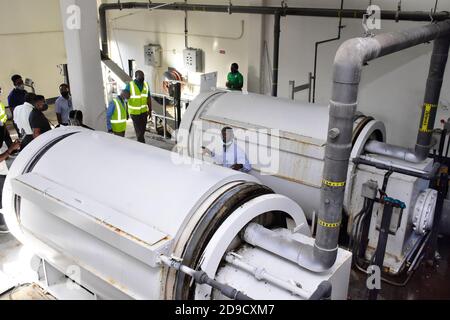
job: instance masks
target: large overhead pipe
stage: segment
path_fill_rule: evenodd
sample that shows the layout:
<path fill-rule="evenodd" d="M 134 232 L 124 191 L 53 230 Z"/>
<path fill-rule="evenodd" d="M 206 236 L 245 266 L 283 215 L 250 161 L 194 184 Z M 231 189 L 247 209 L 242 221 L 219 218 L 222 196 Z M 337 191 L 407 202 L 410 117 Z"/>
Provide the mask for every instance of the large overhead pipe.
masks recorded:
<path fill-rule="evenodd" d="M 401 32 L 382 34 L 372 38 L 357 38 L 346 41 L 340 48 L 337 53 L 334 64 L 334 78 L 332 98 L 330 102 L 330 119 L 321 197 L 321 206 L 319 215 L 318 228 L 314 251 L 314 257 L 325 267 L 330 268 L 335 263 L 337 255 L 338 241 L 342 215 L 344 196 L 347 178 L 349 161 L 352 148 L 352 142 L 353 120 L 357 107 L 358 92 L 363 66 L 369 61 L 424 43 L 443 37 L 448 37 L 450 33 L 450 20 L 415 28 Z"/>
<path fill-rule="evenodd" d="M 441 91 L 450 47 L 450 38 L 447 34 L 435 40 L 434 44 L 429 73 L 426 89 L 424 102 L 416 145 L 414 150 L 373 141 L 368 144 L 365 149 L 370 153 L 385 155 L 390 157 L 415 163 L 422 162 L 427 158 L 432 147 L 433 133 Z"/>
<path fill-rule="evenodd" d="M 361 19 L 367 14 L 366 10 L 346 9 L 345 10 L 321 8 L 276 7 L 270 6 L 241 6 L 194 4 L 188 4 L 178 3 L 170 4 L 166 3 L 124 2 L 110 3 L 100 5 L 99 10 L 101 40 L 102 42 L 102 50 L 105 55 L 109 57 L 109 51 L 106 13 L 109 10 L 140 9 L 145 9 L 149 10 L 153 9 L 164 10 L 189 11 L 205 12 L 228 13 L 254 14 L 275 15 L 277 11 L 282 11 L 282 15 L 305 16 L 344 18 L 352 18 Z M 430 14 L 429 12 L 393 11 L 381 11 L 381 17 L 383 20 L 424 21 L 430 21 L 431 18 L 435 21 L 440 21 L 450 18 L 450 12 L 438 12 Z"/>

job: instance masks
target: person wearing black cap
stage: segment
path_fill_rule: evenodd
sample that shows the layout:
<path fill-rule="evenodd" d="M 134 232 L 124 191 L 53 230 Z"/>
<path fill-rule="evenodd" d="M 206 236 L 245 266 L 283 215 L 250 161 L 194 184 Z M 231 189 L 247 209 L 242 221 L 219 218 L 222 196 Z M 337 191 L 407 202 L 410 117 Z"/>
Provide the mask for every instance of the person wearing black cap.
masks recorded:
<path fill-rule="evenodd" d="M 12 114 L 14 113 L 14 109 L 18 106 L 23 105 L 25 102 L 25 97 L 27 93 L 25 89 L 24 81 L 23 80 L 21 76 L 16 74 L 12 76 L 11 81 L 13 82 L 14 88 L 10 93 L 8 97 L 8 104 Z M 20 138 L 20 133 L 15 123 L 14 122 L 14 127 Z"/>

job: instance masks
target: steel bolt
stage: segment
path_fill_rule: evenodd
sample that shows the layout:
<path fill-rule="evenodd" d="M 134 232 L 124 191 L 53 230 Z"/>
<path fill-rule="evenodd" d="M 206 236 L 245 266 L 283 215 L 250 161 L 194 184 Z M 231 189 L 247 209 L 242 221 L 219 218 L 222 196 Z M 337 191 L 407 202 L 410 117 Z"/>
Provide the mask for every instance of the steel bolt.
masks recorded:
<path fill-rule="evenodd" d="M 329 137 L 334 140 L 334 139 L 338 138 L 340 134 L 340 130 L 337 128 L 333 128 L 335 129 L 331 129 L 329 132 Z"/>

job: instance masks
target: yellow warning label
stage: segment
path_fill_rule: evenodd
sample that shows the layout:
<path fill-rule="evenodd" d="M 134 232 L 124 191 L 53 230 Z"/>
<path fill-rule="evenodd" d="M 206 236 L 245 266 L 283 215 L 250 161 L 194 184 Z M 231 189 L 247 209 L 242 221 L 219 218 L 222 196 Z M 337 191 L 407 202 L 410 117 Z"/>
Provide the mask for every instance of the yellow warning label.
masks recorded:
<path fill-rule="evenodd" d="M 346 183 L 347 182 L 334 182 L 326 180 L 323 180 L 323 184 L 329 187 L 345 187 Z"/>
<path fill-rule="evenodd" d="M 424 112 L 422 124 L 420 130 L 421 132 L 428 133 L 432 132 L 433 131 L 429 128 L 431 117 L 431 113 L 433 108 L 437 108 L 437 105 L 429 104 L 425 104 L 424 107 Z"/>
<path fill-rule="evenodd" d="M 324 221 L 320 220 L 319 219 L 318 224 L 321 226 L 327 228 L 339 228 L 341 224 L 340 222 L 336 223 L 328 223 Z"/>

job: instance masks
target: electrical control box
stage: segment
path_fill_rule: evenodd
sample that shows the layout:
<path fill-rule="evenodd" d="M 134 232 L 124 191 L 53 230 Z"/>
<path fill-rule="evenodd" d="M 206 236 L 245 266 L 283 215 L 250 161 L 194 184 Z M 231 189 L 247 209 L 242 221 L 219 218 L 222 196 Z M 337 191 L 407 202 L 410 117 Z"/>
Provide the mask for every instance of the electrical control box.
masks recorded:
<path fill-rule="evenodd" d="M 161 67 L 162 65 L 162 49 L 160 45 L 154 44 L 150 44 L 144 47 L 145 55 L 145 64 L 149 66 L 156 67 Z"/>
<path fill-rule="evenodd" d="M 184 61 L 184 65 L 187 71 L 192 72 L 197 72 L 201 73 L 204 72 L 203 53 L 204 52 L 200 49 L 188 48 L 183 51 Z"/>

